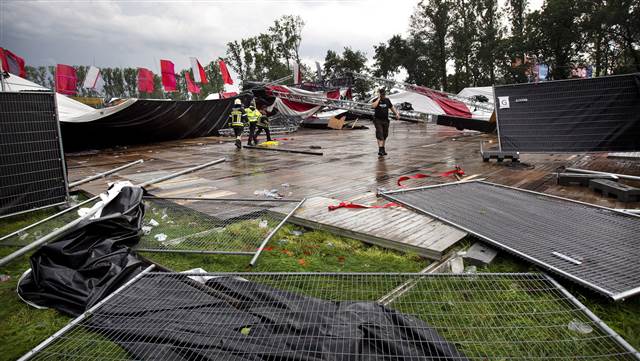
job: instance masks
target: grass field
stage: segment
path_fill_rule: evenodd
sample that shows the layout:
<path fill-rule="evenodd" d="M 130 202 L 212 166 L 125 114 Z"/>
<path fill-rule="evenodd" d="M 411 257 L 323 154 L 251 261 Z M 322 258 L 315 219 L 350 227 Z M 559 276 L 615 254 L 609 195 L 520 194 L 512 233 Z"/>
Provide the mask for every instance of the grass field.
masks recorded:
<path fill-rule="evenodd" d="M 164 253 L 142 253 L 151 260 L 177 272 L 199 267 L 212 272 L 383 272 L 418 272 L 430 263 L 416 255 L 395 252 L 319 231 L 309 231 L 287 224 L 273 239 L 261 256 L 256 267 L 248 267 L 249 256 L 180 254 Z M 25 353 L 66 324 L 71 319 L 53 310 L 39 310 L 26 305 L 17 296 L 15 289 L 19 277 L 28 267 L 28 257 L 25 256 L 0 269 L 0 274 L 10 275 L 10 280 L 0 283 L 0 360 L 13 360 Z M 624 302 L 614 303 L 581 288 L 560 280 L 575 296 L 636 348 L 640 348 L 640 301 L 638 297 Z M 479 269 L 480 272 L 517 272 L 540 271 L 534 267 L 502 253 L 491 266 Z M 0 236 L 47 215 L 47 211 L 21 217 L 16 222 L 0 222 Z M 0 257 L 11 253 L 16 247 L 0 247 Z M 246 227 L 256 226 L 251 223 Z"/>

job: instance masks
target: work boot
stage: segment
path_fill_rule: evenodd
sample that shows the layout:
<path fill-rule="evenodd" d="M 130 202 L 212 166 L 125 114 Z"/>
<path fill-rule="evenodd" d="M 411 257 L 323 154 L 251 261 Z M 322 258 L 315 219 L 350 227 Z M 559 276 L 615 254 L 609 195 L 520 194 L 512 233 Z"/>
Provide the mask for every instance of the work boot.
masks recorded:
<path fill-rule="evenodd" d="M 385 148 L 386 147 L 382 147 L 382 155 L 385 156 L 387 155 Z"/>
<path fill-rule="evenodd" d="M 243 148 L 242 147 L 241 141 L 240 139 L 236 139 L 235 144 L 235 146 L 239 149 Z"/>
<path fill-rule="evenodd" d="M 379 147 L 378 155 L 381 156 L 383 156 L 387 154 L 384 152 L 384 148 L 383 147 Z"/>

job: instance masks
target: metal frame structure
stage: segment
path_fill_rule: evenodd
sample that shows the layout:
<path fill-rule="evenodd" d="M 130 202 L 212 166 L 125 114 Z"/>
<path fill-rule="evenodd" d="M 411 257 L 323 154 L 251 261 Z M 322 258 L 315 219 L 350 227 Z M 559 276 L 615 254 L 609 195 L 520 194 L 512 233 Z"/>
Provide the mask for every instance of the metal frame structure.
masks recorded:
<path fill-rule="evenodd" d="M 502 185 L 481 180 L 470 180 L 466 181 L 454 182 L 407 189 L 403 189 L 385 192 L 380 194 L 384 198 L 402 205 L 417 212 L 425 214 L 485 240 L 489 243 L 558 274 L 586 287 L 590 288 L 610 297 L 615 301 L 622 300 L 635 294 L 640 293 L 640 286 L 617 293 L 582 279 L 575 275 L 509 246 L 499 241 L 486 236 L 477 231 L 461 225 L 434 212 L 431 212 L 403 201 L 393 195 L 397 194 L 426 189 L 430 189 L 450 186 L 468 183 L 479 183 L 526 193 L 565 201 L 584 206 L 605 210 L 619 214 L 626 217 L 637 218 L 640 222 L 640 214 L 635 214 L 619 210 L 596 205 L 552 195 L 519 188 Z M 506 228 L 510 225 L 505 224 Z"/>
<path fill-rule="evenodd" d="M 434 92 L 437 97 L 444 99 L 450 99 L 457 100 L 465 104 L 465 105 L 474 107 L 477 109 L 481 109 L 488 112 L 493 112 L 494 108 L 494 103 L 488 102 L 480 102 L 471 98 L 445 92 L 414 84 L 382 78 L 373 77 L 357 73 L 353 73 L 353 76 L 360 79 L 385 84 L 385 86 L 400 88 L 404 90 L 418 94 L 424 95 L 423 90 Z M 438 94 L 446 94 L 446 97 L 441 96 Z M 495 93 L 494 98 L 495 100 Z"/>
<path fill-rule="evenodd" d="M 164 253 L 179 253 L 245 255 L 253 256 L 249 265 L 254 266 L 258 258 L 268 243 L 302 204 L 305 200 L 237 198 L 163 197 L 154 197 L 148 196 L 144 199 L 149 202 L 146 218 L 161 219 L 159 224 L 162 228 L 152 228 L 154 235 L 145 235 L 135 249 L 141 252 Z M 293 209 L 285 216 L 269 210 L 283 203 L 296 203 Z M 259 238 L 258 221 L 277 223 L 269 231 L 264 238 Z M 220 204 L 222 208 L 233 213 L 226 219 L 216 213 L 217 209 L 207 209 L 216 203 Z M 170 234 L 164 241 L 152 240 L 159 232 L 166 232 Z M 236 234 L 236 227 L 247 228 Z M 234 214 L 233 209 L 238 207 L 238 212 Z M 188 203 L 183 205 L 172 201 Z M 242 246 L 244 249 L 234 249 Z M 229 232 L 226 228 L 233 228 Z M 152 220 L 147 220 L 148 225 Z"/>
<path fill-rule="evenodd" d="M 138 160 L 113 169 L 93 175 L 83 179 L 73 182 L 69 183 L 69 188 L 77 186 L 97 179 L 102 178 L 122 170 L 130 167 L 134 165 L 143 163 L 144 162 L 143 158 Z"/>
<path fill-rule="evenodd" d="M 431 347 L 442 349 L 456 348 L 455 356 L 447 359 L 472 360 L 505 359 L 530 360 L 553 359 L 577 359 L 640 360 L 640 353 L 604 323 L 550 276 L 538 273 L 484 273 L 472 274 L 404 273 L 175 273 L 153 271 L 151 266 L 20 358 L 19 361 L 31 359 L 96 359 L 107 360 L 137 357 L 161 359 L 177 353 L 196 358 L 200 355 L 232 356 L 254 358 L 283 353 L 292 359 L 308 356 L 348 359 L 388 359 L 411 350 L 432 352 Z M 232 345 L 255 342 L 270 347 L 238 348 Z M 305 347 L 309 344 L 343 345 L 312 350 Z M 261 327 L 278 330 L 271 334 L 260 334 Z M 415 332 L 429 335 L 427 339 L 411 337 Z M 379 318 L 380 311 L 390 315 L 388 319 Z M 297 327 L 288 332 L 291 318 Z M 339 316 L 326 312 L 334 308 Z M 204 284 L 190 277 L 206 280 Z M 391 319 L 405 320 L 395 324 Z M 376 330 L 372 335 L 364 330 Z"/>

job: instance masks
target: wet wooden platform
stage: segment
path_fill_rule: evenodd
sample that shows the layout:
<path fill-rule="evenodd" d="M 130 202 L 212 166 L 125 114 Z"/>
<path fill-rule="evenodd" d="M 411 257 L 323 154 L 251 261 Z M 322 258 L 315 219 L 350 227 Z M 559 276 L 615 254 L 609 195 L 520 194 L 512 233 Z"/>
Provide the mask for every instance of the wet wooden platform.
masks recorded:
<path fill-rule="evenodd" d="M 478 174 L 492 182 L 543 192 L 610 207 L 625 208 L 640 207 L 639 203 L 631 204 L 618 203 L 615 199 L 603 198 L 585 188 L 556 185 L 553 173 L 559 167 L 563 166 L 599 170 L 640 176 L 640 164 L 637 160 L 608 158 L 606 153 L 597 155 L 545 154 L 521 154 L 521 164 L 488 162 L 483 163 L 479 153 L 481 141 L 495 141 L 495 136 L 470 132 L 461 132 L 449 127 L 393 121 L 387 148 L 389 156 L 378 159 L 373 127 L 367 130 L 321 130 L 305 129 L 285 136 L 288 140 L 281 141 L 281 147 L 311 150 L 310 146 L 320 146 L 324 156 L 246 150 L 237 151 L 227 137 L 213 137 L 184 140 L 67 155 L 70 179 L 74 180 L 142 158 L 146 162 L 104 179 L 93 181 L 80 187 L 91 194 L 104 191 L 108 180 L 125 179 L 138 181 L 149 179 L 155 175 L 171 172 L 222 157 L 226 158 L 227 162 L 148 188 L 150 192 L 160 195 L 253 197 L 255 190 L 278 189 L 285 197 L 296 198 L 322 196 L 342 200 L 351 200 L 375 194 L 377 188 L 396 189 L 397 177 L 418 173 L 434 174 L 449 170 L 459 164 L 468 175 Z M 404 185 L 410 187 L 452 181 L 456 179 L 439 177 L 405 181 Z"/>
<path fill-rule="evenodd" d="M 468 234 L 427 216 L 421 215 L 401 207 L 387 208 L 353 209 L 342 208 L 331 211 L 327 210 L 329 205 L 338 205 L 341 201 L 324 197 L 313 197 L 308 199 L 304 203 L 289 220 L 291 223 L 312 229 L 323 230 L 339 235 L 360 240 L 366 243 L 405 252 L 410 251 L 429 259 L 440 260 L 448 249 Z M 285 214 L 291 209 L 291 207 L 271 210 Z"/>
<path fill-rule="evenodd" d="M 521 154 L 521 163 L 502 162 L 483 162 L 480 153 L 480 142 L 496 141 L 496 136 L 471 132 L 461 132 L 449 127 L 393 121 L 391 126 L 387 149 L 389 156 L 378 158 L 373 126 L 366 130 L 323 130 L 303 129 L 286 137 L 280 144 L 284 148 L 311 150 L 312 146 L 323 152 L 324 156 L 236 149 L 230 139 L 222 137 L 211 137 L 151 144 L 67 155 L 69 178 L 73 180 L 110 169 L 138 159 L 145 159 L 144 163 L 124 170 L 107 178 L 81 185 L 82 190 L 94 194 L 105 191 L 108 181 L 129 180 L 135 183 L 224 157 L 226 162 L 172 180 L 148 187 L 148 191 L 156 196 L 264 198 L 253 193 L 265 190 L 277 190 L 284 198 L 323 197 L 341 201 L 357 201 L 361 203 L 386 203 L 375 198 L 378 189 L 390 190 L 399 188 L 396 182 L 399 177 L 419 173 L 436 175 L 459 166 L 469 175 L 478 175 L 492 182 L 551 194 L 614 208 L 640 208 L 640 203 L 621 203 L 578 186 L 558 186 L 553 173 L 560 167 L 572 167 L 635 175 L 640 175 L 640 161 L 629 159 L 607 158 L 607 154 Z M 395 249 L 412 250 L 434 259 L 442 247 L 436 242 L 422 250 L 413 243 L 420 242 L 406 234 L 402 228 L 411 229 L 411 222 L 397 224 L 389 231 L 395 243 L 376 234 L 365 234 L 370 230 L 358 228 L 347 222 L 363 220 L 357 227 L 365 227 L 367 220 L 363 217 L 347 217 L 344 224 L 336 220 L 323 225 L 338 233 Z M 430 177 L 404 181 L 403 186 L 411 187 L 455 181 L 454 177 Z M 442 228 L 431 236 L 425 235 L 425 246 L 440 236 L 444 248 L 452 238 L 459 237 L 460 232 L 452 229 L 445 232 Z M 320 222 L 310 221 L 306 225 L 312 228 L 320 227 Z M 424 222 L 430 226 L 443 225 L 436 221 Z M 372 227 L 378 222 L 370 221 Z"/>

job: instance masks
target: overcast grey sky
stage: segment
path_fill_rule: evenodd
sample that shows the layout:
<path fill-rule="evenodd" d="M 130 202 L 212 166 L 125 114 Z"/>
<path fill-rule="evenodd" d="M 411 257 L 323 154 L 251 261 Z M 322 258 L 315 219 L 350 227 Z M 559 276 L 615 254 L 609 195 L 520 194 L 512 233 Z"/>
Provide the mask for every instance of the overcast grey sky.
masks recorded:
<path fill-rule="evenodd" d="M 305 63 L 313 64 L 313 60 L 322 60 L 328 49 L 340 50 L 347 45 L 372 55 L 373 45 L 387 40 L 391 35 L 406 32 L 410 15 L 418 0 L 371 1 L 359 0 L 348 1 L 306 0 L 291 1 L 275 0 L 254 1 L 244 0 L 229 1 L 203 0 L 186 1 L 106 0 L 82 1 L 56 0 L 40 1 L 18 0 L 0 0 L 0 46 L 8 48 L 24 58 L 29 65 L 52 65 L 58 63 L 81 65 L 95 64 L 100 67 L 118 66 L 147 67 L 157 72 L 160 58 L 172 60 L 178 69 L 189 67 L 188 57 L 195 56 L 203 63 L 224 55 L 226 43 L 263 32 L 282 14 L 300 15 L 305 21 L 301 53 Z M 538 8 L 543 0 L 531 0 L 532 8 Z"/>

